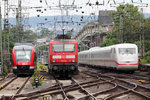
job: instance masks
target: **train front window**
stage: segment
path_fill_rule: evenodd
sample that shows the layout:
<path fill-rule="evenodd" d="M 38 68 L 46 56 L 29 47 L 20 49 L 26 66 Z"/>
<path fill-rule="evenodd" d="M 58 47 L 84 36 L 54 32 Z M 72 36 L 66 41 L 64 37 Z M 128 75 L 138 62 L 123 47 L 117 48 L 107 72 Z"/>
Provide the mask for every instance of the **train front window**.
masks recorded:
<path fill-rule="evenodd" d="M 76 45 L 72 44 L 64 44 L 64 51 L 74 51 L 74 46 Z"/>
<path fill-rule="evenodd" d="M 64 52 L 62 51 L 66 52 L 70 52 L 74 51 L 75 47 L 75 45 L 70 43 L 61 44 L 63 43 L 59 44 L 53 44 L 53 51 L 56 52 Z"/>
<path fill-rule="evenodd" d="M 53 44 L 52 48 L 53 46 L 53 51 L 55 52 L 59 52 L 63 51 L 63 44 Z"/>
<path fill-rule="evenodd" d="M 136 53 L 136 49 L 134 48 L 119 48 L 119 54 L 135 54 Z"/>
<path fill-rule="evenodd" d="M 31 50 L 16 50 L 16 61 L 19 62 L 29 62 L 31 58 Z"/>

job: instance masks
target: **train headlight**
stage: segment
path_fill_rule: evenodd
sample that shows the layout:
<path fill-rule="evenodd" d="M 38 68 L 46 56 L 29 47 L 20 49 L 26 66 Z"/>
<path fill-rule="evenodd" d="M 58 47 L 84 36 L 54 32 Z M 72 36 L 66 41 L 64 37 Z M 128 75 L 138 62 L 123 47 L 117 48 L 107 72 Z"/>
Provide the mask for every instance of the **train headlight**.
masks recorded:
<path fill-rule="evenodd" d="M 75 62 L 75 60 L 72 60 L 72 62 Z"/>
<path fill-rule="evenodd" d="M 51 57 L 54 59 L 60 59 L 62 57 L 59 55 L 55 55 Z"/>
<path fill-rule="evenodd" d="M 75 58 L 75 55 L 66 55 L 66 58 Z"/>

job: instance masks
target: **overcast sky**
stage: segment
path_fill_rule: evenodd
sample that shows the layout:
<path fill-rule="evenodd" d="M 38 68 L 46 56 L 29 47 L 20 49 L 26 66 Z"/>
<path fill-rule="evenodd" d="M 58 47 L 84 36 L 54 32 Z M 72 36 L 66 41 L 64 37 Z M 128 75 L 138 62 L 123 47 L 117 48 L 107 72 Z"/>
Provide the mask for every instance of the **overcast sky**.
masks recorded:
<path fill-rule="evenodd" d="M 117 3 L 123 3 L 123 1 L 125 1 L 127 3 L 131 3 L 132 0 L 60 0 L 61 2 L 62 5 L 70 5 L 75 1 L 74 4 L 75 5 L 77 5 L 78 9 L 73 10 L 69 10 L 68 13 L 70 15 L 74 14 L 79 15 L 90 15 L 91 13 L 95 13 L 97 16 L 99 10 L 112 10 L 116 8 L 118 5 L 119 4 L 115 5 L 113 1 L 115 1 Z M 40 15 L 41 16 L 45 16 L 62 15 L 60 14 L 66 15 L 66 10 L 65 12 L 64 10 L 62 14 L 60 10 L 55 10 L 58 9 L 59 1 L 59 0 L 22 0 L 22 4 L 23 8 L 27 8 L 28 9 L 23 9 L 23 11 L 25 14 L 25 16 L 28 16 L 29 14 L 29 17 Z M 15 17 L 15 6 L 17 7 L 18 3 L 18 0 L 8 0 L 11 8 L 14 8 L 10 10 L 9 15 L 11 17 Z M 142 0 L 143 4 L 144 3 L 147 3 L 149 6 L 147 7 L 143 7 L 144 13 L 150 13 L 150 4 L 150 0 Z M 103 4 L 105 5 L 98 5 L 100 6 L 93 5 L 91 6 L 87 5 L 88 2 L 92 4 L 96 4 L 94 3 L 97 1 L 101 4 L 105 3 Z M 40 9 L 34 9 L 36 8 L 31 9 L 28 7 L 42 7 L 41 10 L 41 12 L 38 12 L 36 11 Z M 1 0 L 2 10 L 2 16 L 4 12 L 4 1 Z M 136 5 L 141 5 L 140 2 L 141 0 L 134 0 L 132 1 L 137 2 L 133 4 Z M 117 6 L 115 7 L 110 7 L 110 5 L 112 5 Z M 40 2 L 41 1 L 43 2 Z"/>

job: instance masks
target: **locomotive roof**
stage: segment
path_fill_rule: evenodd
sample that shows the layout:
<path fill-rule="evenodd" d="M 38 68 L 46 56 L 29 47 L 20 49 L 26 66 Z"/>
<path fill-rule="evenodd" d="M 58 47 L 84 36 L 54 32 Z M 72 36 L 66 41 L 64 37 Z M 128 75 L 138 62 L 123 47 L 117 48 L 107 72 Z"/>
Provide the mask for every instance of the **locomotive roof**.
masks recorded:
<path fill-rule="evenodd" d="M 129 43 L 120 43 L 122 44 L 111 45 L 116 47 L 120 47 L 131 46 L 137 46 L 135 44 Z M 111 46 L 110 46 L 110 47 L 111 47 Z"/>
<path fill-rule="evenodd" d="M 102 48 L 100 47 L 93 47 L 88 50 L 94 50 Z"/>
<path fill-rule="evenodd" d="M 128 48 L 134 47 L 138 47 L 134 44 L 130 43 L 120 43 L 122 44 L 118 44 L 104 47 L 95 47 L 91 48 L 88 50 L 86 50 L 79 52 L 80 54 L 81 52 L 84 53 L 90 51 L 104 50 L 107 50 L 113 48 L 126 48 L 130 47 Z"/>
<path fill-rule="evenodd" d="M 33 46 L 32 43 L 15 43 L 15 46 L 24 45 Z"/>
<path fill-rule="evenodd" d="M 55 39 L 53 40 L 49 41 L 51 42 L 78 42 L 76 40 L 72 39 Z"/>
<path fill-rule="evenodd" d="M 13 47 L 16 49 L 27 49 L 31 50 L 33 47 L 29 45 L 18 45 Z"/>

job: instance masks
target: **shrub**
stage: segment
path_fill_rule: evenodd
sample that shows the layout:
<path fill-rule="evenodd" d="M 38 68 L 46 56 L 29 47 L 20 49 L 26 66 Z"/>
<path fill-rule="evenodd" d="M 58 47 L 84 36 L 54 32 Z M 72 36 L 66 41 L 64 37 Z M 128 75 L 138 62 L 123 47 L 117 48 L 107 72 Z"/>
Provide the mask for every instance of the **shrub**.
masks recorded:
<path fill-rule="evenodd" d="M 33 77 L 32 84 L 32 86 L 36 86 L 36 84 L 34 80 L 37 78 L 39 79 L 39 81 L 37 84 L 37 86 L 41 86 L 43 81 L 41 81 L 43 80 L 38 78 L 40 77 L 40 73 L 39 75 L 37 72 L 31 77 Z"/>
<path fill-rule="evenodd" d="M 150 56 L 148 56 L 144 59 L 146 59 L 147 63 L 150 63 Z"/>
<path fill-rule="evenodd" d="M 4 65 L 3 68 L 3 75 L 8 75 L 8 70 L 6 65 Z"/>

